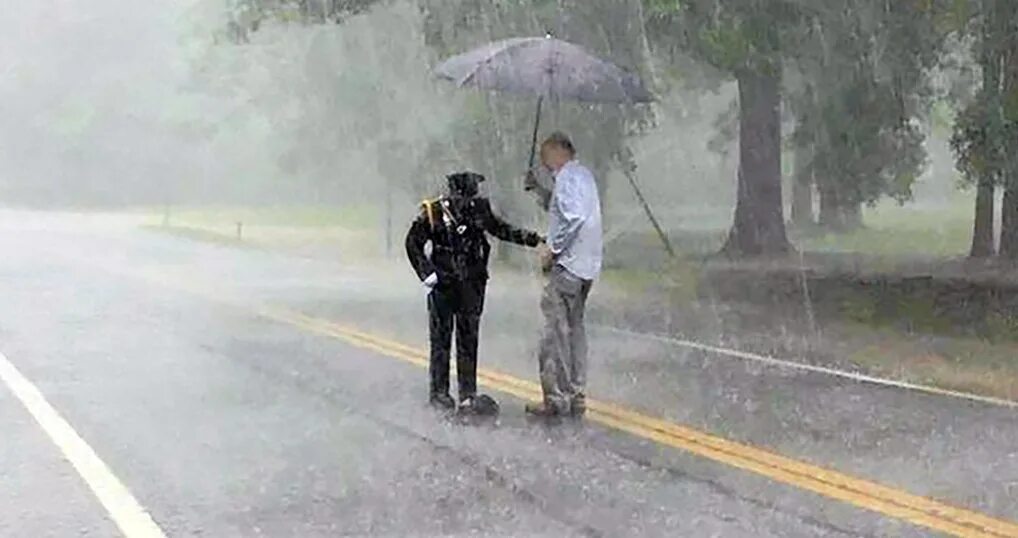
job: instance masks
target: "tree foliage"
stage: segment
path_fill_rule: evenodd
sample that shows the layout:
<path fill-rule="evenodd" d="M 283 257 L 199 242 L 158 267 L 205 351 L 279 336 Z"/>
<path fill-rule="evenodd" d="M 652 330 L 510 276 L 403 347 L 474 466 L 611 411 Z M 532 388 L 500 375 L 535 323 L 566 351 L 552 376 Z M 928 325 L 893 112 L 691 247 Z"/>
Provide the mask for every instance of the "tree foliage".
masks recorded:
<path fill-rule="evenodd" d="M 786 96 L 797 119 L 794 144 L 813 154 L 809 164 L 821 195 L 821 223 L 837 228 L 858 224 L 844 220 L 857 214 L 859 204 L 874 203 L 885 195 L 902 202 L 911 198 L 913 184 L 922 172 L 926 163 L 924 119 L 931 107 L 933 95 L 931 73 L 938 64 L 946 33 L 941 15 L 926 2 L 908 1 L 890 3 L 872 0 L 850 0 L 842 2 L 818 2 L 807 17 L 809 29 L 802 48 L 793 59 L 798 84 L 790 88 Z"/>
<path fill-rule="evenodd" d="M 1003 186 L 1008 171 L 1014 168 L 1013 142 L 1018 134 L 1018 86 L 1005 87 L 1007 67 L 1013 54 L 1018 24 L 1012 7 L 1007 1 L 988 0 L 981 2 L 961 2 L 968 7 L 965 12 L 973 19 L 960 27 L 975 37 L 984 81 L 971 100 L 964 104 L 956 119 L 951 145 L 956 155 L 958 169 L 969 184 L 984 183 Z"/>

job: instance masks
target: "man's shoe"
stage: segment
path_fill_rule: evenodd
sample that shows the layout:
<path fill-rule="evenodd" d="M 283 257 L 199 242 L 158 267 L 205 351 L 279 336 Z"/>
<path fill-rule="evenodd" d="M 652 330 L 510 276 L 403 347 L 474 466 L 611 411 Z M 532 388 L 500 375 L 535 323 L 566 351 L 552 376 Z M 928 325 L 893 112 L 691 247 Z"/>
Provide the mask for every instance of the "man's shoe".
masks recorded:
<path fill-rule="evenodd" d="M 573 398 L 570 405 L 570 412 L 571 416 L 576 417 L 580 417 L 584 416 L 586 411 L 586 407 L 585 396 L 581 394 Z"/>
<path fill-rule="evenodd" d="M 561 412 L 554 406 L 550 405 L 545 402 L 541 402 L 539 403 L 527 403 L 525 406 L 525 413 L 537 417 L 547 418 L 560 416 Z"/>
<path fill-rule="evenodd" d="M 448 393 L 433 393 L 429 399 L 429 403 L 435 408 L 448 411 L 456 409 L 456 402 Z"/>

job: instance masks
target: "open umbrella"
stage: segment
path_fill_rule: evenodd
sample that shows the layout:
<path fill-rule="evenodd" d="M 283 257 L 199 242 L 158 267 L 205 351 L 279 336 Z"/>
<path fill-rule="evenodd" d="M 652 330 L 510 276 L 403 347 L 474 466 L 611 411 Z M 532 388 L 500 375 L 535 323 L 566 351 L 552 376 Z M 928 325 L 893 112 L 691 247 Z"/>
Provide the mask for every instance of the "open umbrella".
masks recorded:
<path fill-rule="evenodd" d="M 544 37 L 514 38 L 495 42 L 447 59 L 435 69 L 437 75 L 453 82 L 460 87 L 474 87 L 480 89 L 539 96 L 529 166 L 533 168 L 542 101 L 547 97 L 594 103 L 643 103 L 653 101 L 653 96 L 644 86 L 640 78 L 611 63 L 596 57 L 577 45 L 548 36 Z"/>
<path fill-rule="evenodd" d="M 528 169 L 534 169 L 542 103 L 547 98 L 569 99 L 581 102 L 631 104 L 650 102 L 654 99 L 639 77 L 591 54 L 577 45 L 548 36 L 542 37 L 514 38 L 495 42 L 447 59 L 434 70 L 438 76 L 451 81 L 458 86 L 526 95 L 536 95 L 538 99 Z M 631 174 L 626 174 L 669 253 L 674 255 L 669 242 L 658 224 Z"/>

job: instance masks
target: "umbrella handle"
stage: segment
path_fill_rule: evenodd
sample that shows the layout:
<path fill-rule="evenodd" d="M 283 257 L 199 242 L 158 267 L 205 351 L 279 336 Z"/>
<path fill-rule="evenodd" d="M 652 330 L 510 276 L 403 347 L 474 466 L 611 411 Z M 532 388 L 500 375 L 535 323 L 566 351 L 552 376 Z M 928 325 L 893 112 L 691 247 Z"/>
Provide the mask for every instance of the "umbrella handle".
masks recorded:
<path fill-rule="evenodd" d="M 535 165 L 537 145 L 537 140 L 540 123 L 541 113 L 543 100 L 543 96 L 539 96 L 537 103 L 535 121 L 532 136 L 532 145 L 530 153 L 528 168 L 527 167 L 528 173 L 532 173 L 534 169 Z M 524 189 L 528 191 L 533 190 L 533 186 L 527 185 Z"/>

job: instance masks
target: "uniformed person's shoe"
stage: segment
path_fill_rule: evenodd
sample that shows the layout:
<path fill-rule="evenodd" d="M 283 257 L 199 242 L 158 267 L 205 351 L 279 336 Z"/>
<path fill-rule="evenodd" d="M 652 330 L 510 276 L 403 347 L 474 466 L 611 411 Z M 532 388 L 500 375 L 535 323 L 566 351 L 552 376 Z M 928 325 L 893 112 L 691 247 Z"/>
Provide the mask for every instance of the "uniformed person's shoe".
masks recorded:
<path fill-rule="evenodd" d="M 458 414 L 466 416 L 477 416 L 482 417 L 499 415 L 499 407 L 496 401 L 488 395 L 480 394 L 482 395 L 469 396 L 461 399 L 457 409 Z"/>
<path fill-rule="evenodd" d="M 438 409 L 448 411 L 456 409 L 456 402 L 448 393 L 435 393 L 430 395 L 429 404 Z"/>
<path fill-rule="evenodd" d="M 468 396 L 461 399 L 457 406 L 457 411 L 462 414 L 473 414 L 475 411 L 475 396 Z"/>

